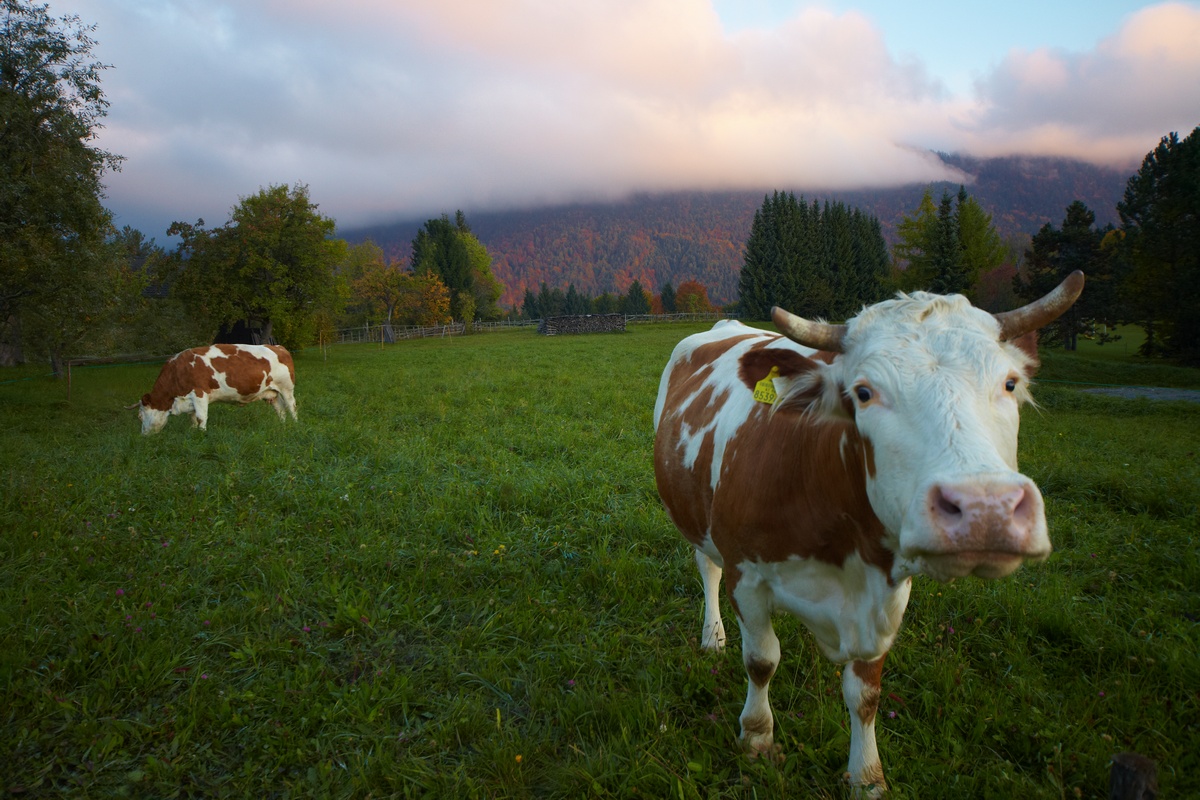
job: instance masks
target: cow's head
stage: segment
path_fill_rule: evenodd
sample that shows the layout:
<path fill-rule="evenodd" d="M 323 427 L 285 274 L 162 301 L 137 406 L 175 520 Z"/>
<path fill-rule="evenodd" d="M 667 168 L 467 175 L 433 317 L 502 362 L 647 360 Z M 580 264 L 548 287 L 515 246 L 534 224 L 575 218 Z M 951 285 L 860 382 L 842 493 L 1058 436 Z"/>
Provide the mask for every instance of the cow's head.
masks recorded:
<path fill-rule="evenodd" d="M 137 409 L 142 428 L 142 434 L 147 435 L 159 432 L 164 428 L 170 416 L 170 412 L 153 408 L 150 404 L 152 395 L 145 393 L 139 403 L 127 406 L 127 409 Z"/>
<path fill-rule="evenodd" d="M 1043 560 L 1051 552 L 1041 495 L 1034 482 L 1017 471 L 1017 440 L 1020 405 L 1030 400 L 1028 385 L 1037 366 L 1036 331 L 1065 312 L 1083 290 L 1083 273 L 1075 272 L 1046 297 L 1015 311 L 994 315 L 971 306 L 965 297 L 918 292 L 870 306 L 843 326 L 808 321 L 777 308 L 772 311 L 776 326 L 797 343 L 841 355 L 816 364 L 783 384 L 776 407 L 803 405 L 810 414 L 850 417 L 865 442 L 867 491 L 873 510 L 889 532 L 899 573 L 926 574 L 942 581 L 972 574 L 989 578 L 1008 575 L 1026 559 Z"/>

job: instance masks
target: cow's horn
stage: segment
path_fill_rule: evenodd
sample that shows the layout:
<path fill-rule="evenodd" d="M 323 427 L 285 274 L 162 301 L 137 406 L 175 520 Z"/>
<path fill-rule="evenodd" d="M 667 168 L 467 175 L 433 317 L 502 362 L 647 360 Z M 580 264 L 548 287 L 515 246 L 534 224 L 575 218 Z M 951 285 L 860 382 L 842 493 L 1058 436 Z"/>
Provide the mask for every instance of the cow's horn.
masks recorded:
<path fill-rule="evenodd" d="M 811 321 L 798 316 L 776 306 L 772 308 L 772 319 L 781 332 L 790 339 L 802 345 L 819 350 L 834 352 L 842 352 L 844 338 L 846 334 L 846 326 Z"/>
<path fill-rule="evenodd" d="M 141 404 L 140 402 L 124 406 L 123 409 L 130 410 L 137 409 Z"/>
<path fill-rule="evenodd" d="M 1068 310 L 1080 295 L 1084 286 L 1085 279 L 1083 271 L 1075 270 L 1060 285 L 1043 297 L 1020 308 L 1011 311 L 994 314 L 1001 326 L 1000 340 L 1011 340 L 1038 329 L 1052 322 Z"/>

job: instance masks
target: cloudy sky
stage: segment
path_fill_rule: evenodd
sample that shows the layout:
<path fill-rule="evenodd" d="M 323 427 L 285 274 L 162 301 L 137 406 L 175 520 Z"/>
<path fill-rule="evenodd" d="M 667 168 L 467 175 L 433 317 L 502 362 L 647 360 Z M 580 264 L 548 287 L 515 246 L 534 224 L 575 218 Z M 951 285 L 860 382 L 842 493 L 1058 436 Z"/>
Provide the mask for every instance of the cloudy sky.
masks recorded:
<path fill-rule="evenodd" d="M 401 218 L 620 197 L 636 191 L 780 187 L 813 190 L 929 181 L 947 177 L 929 149 L 988 156 L 1017 153 L 1069 155 L 1131 169 L 1170 130 L 1185 134 L 1200 123 L 1200 2 L 1121 2 L 1117 0 L 1008 0 L 1004 2 L 853 0 L 91 0 L 47 0 L 53 15 L 74 14 L 97 25 L 95 55 L 112 66 L 101 79 L 111 105 L 98 144 L 127 158 L 122 171 L 106 178 L 108 202 L 117 219 L 162 240 L 172 219 L 222 224 L 240 199 L 272 184 L 306 183 L 315 202 L 343 228 Z"/>

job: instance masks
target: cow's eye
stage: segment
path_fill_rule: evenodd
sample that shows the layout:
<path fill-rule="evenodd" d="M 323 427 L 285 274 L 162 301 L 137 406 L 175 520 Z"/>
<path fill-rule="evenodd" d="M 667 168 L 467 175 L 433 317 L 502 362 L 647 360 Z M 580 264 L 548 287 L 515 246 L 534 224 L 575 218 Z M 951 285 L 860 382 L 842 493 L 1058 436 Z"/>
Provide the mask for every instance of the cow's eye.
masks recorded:
<path fill-rule="evenodd" d="M 1017 385 L 1017 379 L 1009 377 L 1006 381 L 1005 386 L 1005 390 L 1010 393 L 1014 392 Z"/>
<path fill-rule="evenodd" d="M 869 403 L 873 396 L 871 389 L 866 386 L 861 385 L 854 388 L 854 392 L 859 402 L 864 404 Z"/>

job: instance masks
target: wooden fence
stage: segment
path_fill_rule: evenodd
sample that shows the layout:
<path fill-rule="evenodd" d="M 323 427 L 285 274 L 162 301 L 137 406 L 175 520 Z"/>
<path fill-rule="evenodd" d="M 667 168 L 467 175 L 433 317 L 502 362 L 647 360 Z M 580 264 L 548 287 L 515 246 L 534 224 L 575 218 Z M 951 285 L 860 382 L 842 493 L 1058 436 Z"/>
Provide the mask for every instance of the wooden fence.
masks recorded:
<path fill-rule="evenodd" d="M 372 343 L 387 344 L 406 339 L 456 336 L 464 334 L 464 325 L 460 321 L 444 325 L 422 327 L 414 326 L 394 326 L 383 324 L 368 324 L 334 331 L 321 336 L 320 345 L 354 343 Z M 715 313 L 678 313 L 655 315 L 651 314 L 633 315 L 589 315 L 593 317 L 622 317 L 625 325 L 667 322 L 714 322 L 721 319 L 735 318 L 735 315 Z M 534 320 L 476 321 L 471 328 L 476 332 L 488 332 L 513 328 L 542 328 L 547 320 Z M 567 317 L 550 318 L 561 320 Z"/>

